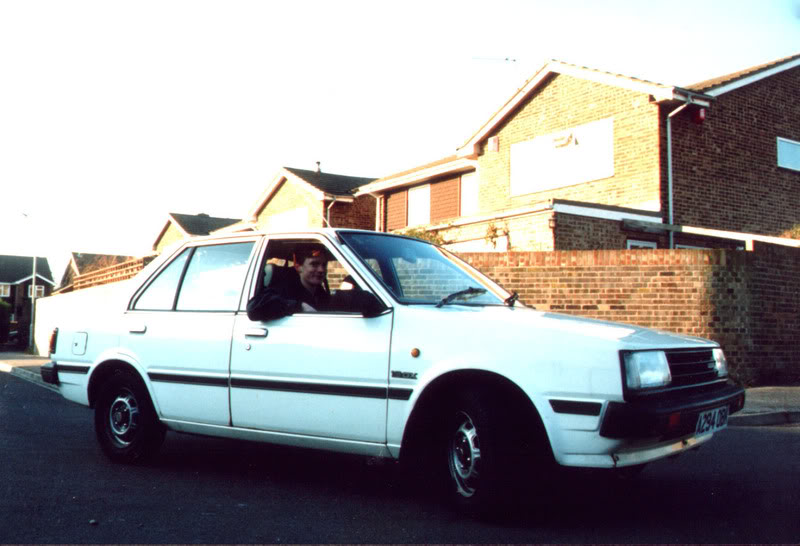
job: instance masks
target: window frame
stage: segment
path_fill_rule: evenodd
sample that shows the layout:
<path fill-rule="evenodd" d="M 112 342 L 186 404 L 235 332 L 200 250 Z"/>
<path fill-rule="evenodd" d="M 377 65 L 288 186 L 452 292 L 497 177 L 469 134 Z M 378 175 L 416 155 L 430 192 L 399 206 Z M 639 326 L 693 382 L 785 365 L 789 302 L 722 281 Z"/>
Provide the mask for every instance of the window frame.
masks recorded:
<path fill-rule="evenodd" d="M 634 239 L 627 239 L 626 244 L 626 250 L 645 249 L 658 249 L 658 243 L 655 241 L 642 240 Z"/>
<path fill-rule="evenodd" d="M 249 237 L 245 238 L 227 239 L 216 241 L 191 243 L 180 247 L 159 265 L 147 279 L 134 293 L 128 303 L 127 312 L 141 312 L 150 313 L 154 312 L 189 313 L 235 313 L 239 311 L 243 294 L 253 268 L 254 257 L 259 251 L 261 244 L 261 237 Z M 252 243 L 245 271 L 240 292 L 236 304 L 232 309 L 222 310 L 184 310 L 176 309 L 187 271 L 192 261 L 196 250 L 201 247 L 206 248 L 214 246 Z M 167 309 L 157 309 L 137 308 L 139 301 L 163 272 L 179 259 L 183 253 L 189 253 L 180 272 L 177 284 L 174 291 L 171 307 Z"/>
<path fill-rule="evenodd" d="M 479 186 L 480 180 L 478 170 L 460 174 L 459 185 L 459 216 L 467 216 L 476 214 L 480 211 L 479 204 Z M 465 177 L 467 179 L 469 192 L 465 192 Z M 465 195 L 468 198 L 467 203 L 471 207 L 465 207 Z"/>
<path fill-rule="evenodd" d="M 431 189 L 430 184 L 425 184 L 407 189 L 407 200 L 406 223 L 407 227 L 415 227 L 429 225 L 431 221 Z M 412 216 L 412 209 L 417 209 L 411 205 L 421 206 L 424 202 L 424 208 L 420 210 L 415 210 Z M 416 197 L 412 203 L 412 194 L 425 197 Z M 424 216 L 425 222 L 419 222 Z M 425 211 L 426 214 L 421 213 Z"/>
<path fill-rule="evenodd" d="M 36 287 L 36 298 L 40 298 L 44 297 L 45 288 L 43 284 L 37 282 Z M 34 283 L 30 283 L 27 288 L 27 295 L 28 299 L 32 299 L 33 290 L 32 292 L 33 284 Z"/>
<path fill-rule="evenodd" d="M 11 285 L 6 283 L 0 283 L 0 298 L 7 298 L 11 297 Z"/>
<path fill-rule="evenodd" d="M 800 142 L 781 137 L 776 137 L 776 163 L 778 167 L 798 172 L 800 172 Z M 781 143 L 789 144 L 788 149 L 793 151 L 793 153 L 785 151 L 782 153 Z M 787 150 L 787 146 L 784 146 L 783 150 Z M 792 156 L 787 158 L 786 155 Z M 782 162 L 782 155 L 784 161 Z"/>

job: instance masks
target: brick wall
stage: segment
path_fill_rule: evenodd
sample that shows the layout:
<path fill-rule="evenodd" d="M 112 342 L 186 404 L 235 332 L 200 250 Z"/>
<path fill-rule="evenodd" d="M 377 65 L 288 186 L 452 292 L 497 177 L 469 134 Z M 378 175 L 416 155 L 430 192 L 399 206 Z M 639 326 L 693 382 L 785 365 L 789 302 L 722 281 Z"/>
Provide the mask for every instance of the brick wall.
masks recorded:
<path fill-rule="evenodd" d="M 722 344 L 736 377 L 750 384 L 800 382 L 800 249 L 757 244 L 753 252 L 725 250 L 620 250 L 486 253 L 463 253 L 459 255 L 508 289 L 517 291 L 524 302 L 544 311 L 558 312 L 639 325 L 709 338 Z"/>
<path fill-rule="evenodd" d="M 297 221 L 309 227 L 323 227 L 324 212 L 322 203 L 305 188 L 291 181 L 284 181 L 262 211 L 258 214 L 257 225 L 259 229 L 266 229 L 271 217 L 303 208 L 308 210 L 306 222 Z"/>
<path fill-rule="evenodd" d="M 371 196 L 366 195 L 361 197 L 356 198 L 353 203 L 338 202 L 334 203 L 330 210 L 330 221 L 332 227 L 336 227 L 375 230 L 376 199 Z M 326 209 L 330 205 L 330 201 L 326 201 L 325 205 Z"/>
<path fill-rule="evenodd" d="M 800 103 L 797 99 L 797 91 L 800 86 L 800 67 L 777 75 L 718 96 L 707 113 L 706 121 L 702 124 L 694 123 L 688 108 L 673 118 L 673 156 L 675 223 L 778 236 L 800 222 L 800 172 L 777 168 L 776 136 L 800 141 Z M 665 188 L 663 198 L 666 204 L 666 160 L 662 174 Z M 665 126 L 664 116 L 674 109 L 674 105 L 662 111 L 662 122 Z M 666 155 L 665 136 L 661 145 Z"/>
<path fill-rule="evenodd" d="M 644 203 L 657 203 L 660 197 L 659 172 L 659 156 L 658 107 L 650 102 L 649 97 L 645 94 L 578 79 L 565 75 L 556 75 L 520 106 L 519 110 L 491 136 L 499 136 L 499 152 L 487 152 L 485 145 L 478 159 L 480 176 L 479 205 L 481 212 L 488 212 L 524 206 L 535 202 L 556 198 L 612 205 L 637 207 Z M 546 191 L 517 196 L 510 196 L 510 148 L 513 144 L 609 117 L 614 119 L 614 177 L 607 178 Z"/>

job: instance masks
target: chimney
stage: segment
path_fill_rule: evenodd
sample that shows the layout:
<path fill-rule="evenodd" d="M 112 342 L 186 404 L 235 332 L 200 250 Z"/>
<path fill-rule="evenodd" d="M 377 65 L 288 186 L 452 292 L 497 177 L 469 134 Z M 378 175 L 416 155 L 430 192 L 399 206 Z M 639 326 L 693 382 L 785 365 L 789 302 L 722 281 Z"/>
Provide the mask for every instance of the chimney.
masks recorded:
<path fill-rule="evenodd" d="M 320 161 L 317 161 L 316 164 L 316 172 L 319 173 L 321 172 Z"/>

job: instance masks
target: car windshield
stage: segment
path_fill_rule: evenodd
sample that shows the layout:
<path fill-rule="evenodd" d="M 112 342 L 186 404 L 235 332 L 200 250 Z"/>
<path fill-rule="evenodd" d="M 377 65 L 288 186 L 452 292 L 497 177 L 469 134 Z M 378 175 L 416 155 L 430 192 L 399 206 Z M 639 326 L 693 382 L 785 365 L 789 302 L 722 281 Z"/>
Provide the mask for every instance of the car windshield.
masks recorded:
<path fill-rule="evenodd" d="M 502 305 L 509 294 L 473 268 L 444 249 L 418 239 L 373 233 L 343 231 L 339 233 L 342 239 L 370 269 L 381 283 L 392 293 L 399 302 L 407 304 L 433 304 L 439 306 L 456 304 L 467 305 Z"/>

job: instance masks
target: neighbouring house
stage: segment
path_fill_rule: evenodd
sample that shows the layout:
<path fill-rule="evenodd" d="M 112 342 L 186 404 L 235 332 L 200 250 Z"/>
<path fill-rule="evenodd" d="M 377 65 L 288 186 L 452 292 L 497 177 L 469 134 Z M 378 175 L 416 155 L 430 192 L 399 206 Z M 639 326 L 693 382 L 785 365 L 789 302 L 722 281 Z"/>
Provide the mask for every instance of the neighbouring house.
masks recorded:
<path fill-rule="evenodd" d="M 282 231 L 312 227 L 344 227 L 364 229 L 375 229 L 375 198 L 368 195 L 354 196 L 356 190 L 376 179 L 327 173 L 320 170 L 318 165 L 317 171 L 286 167 L 282 167 L 254 204 L 243 223 L 226 229 L 233 230 L 252 229 L 263 230 Z"/>
<path fill-rule="evenodd" d="M 157 237 L 153 245 L 153 250 L 158 253 L 162 251 L 167 247 L 184 239 L 197 236 L 208 235 L 217 230 L 225 228 L 240 222 L 240 219 L 213 217 L 203 213 L 195 215 L 173 213 L 169 213 L 167 221 Z"/>
<path fill-rule="evenodd" d="M 40 257 L 0 255 L 0 299 L 10 305 L 10 322 L 11 330 L 18 332 L 18 342 L 23 345 L 27 343 L 31 317 L 33 292 L 34 266 L 35 259 L 35 297 L 40 298 L 50 295 L 55 285 L 47 258 Z"/>
<path fill-rule="evenodd" d="M 548 62 L 451 156 L 361 185 L 355 196 L 376 196 L 376 227 L 383 231 L 400 231 L 415 227 L 436 234 L 457 251 L 552 250 L 701 247 L 743 249 L 755 240 L 799 246 L 800 241 L 784 238 L 800 221 L 800 100 L 800 54 L 687 87 L 665 85 L 556 61 Z"/>
<path fill-rule="evenodd" d="M 133 256 L 99 254 L 72 252 L 70 259 L 61 278 L 59 288 L 53 293 L 65 293 L 74 290 L 74 283 L 77 277 L 96 271 L 117 265 L 135 259 Z"/>

